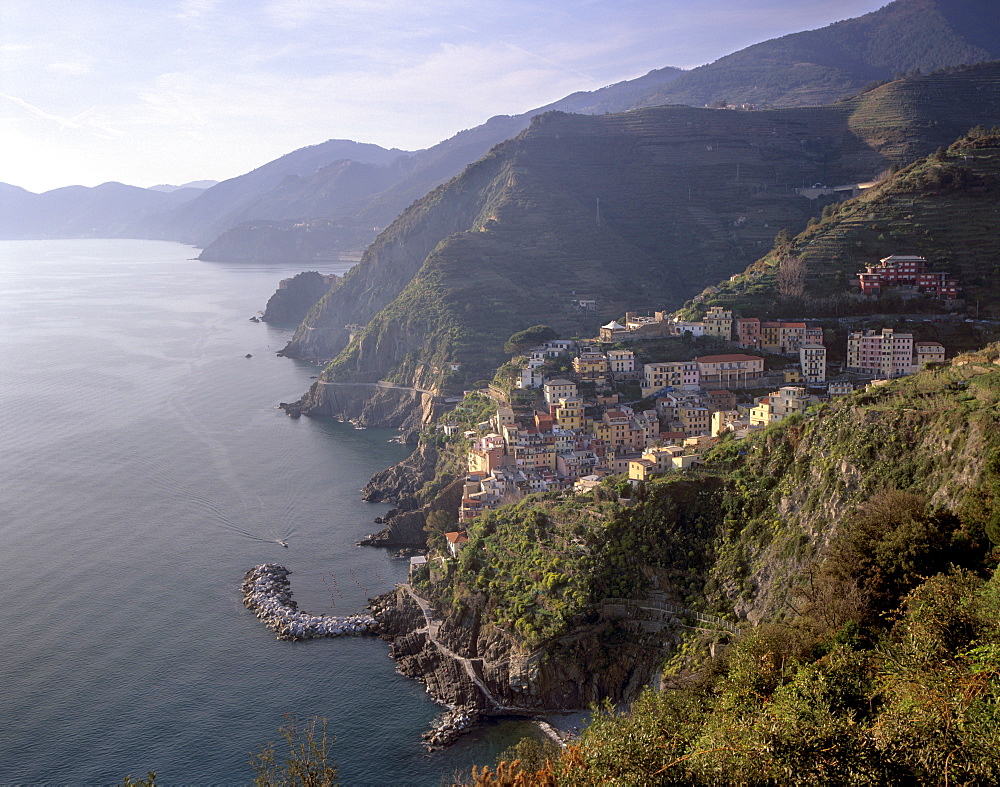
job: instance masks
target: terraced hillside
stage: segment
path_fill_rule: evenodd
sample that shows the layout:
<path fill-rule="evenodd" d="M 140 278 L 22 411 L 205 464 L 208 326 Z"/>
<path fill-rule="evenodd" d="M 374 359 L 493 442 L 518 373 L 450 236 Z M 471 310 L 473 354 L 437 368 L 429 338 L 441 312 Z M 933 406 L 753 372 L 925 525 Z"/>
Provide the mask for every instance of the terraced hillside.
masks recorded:
<path fill-rule="evenodd" d="M 284 353 L 302 358 L 337 358 L 303 403 L 307 412 L 331 412 L 328 382 L 392 380 L 426 389 L 458 390 L 489 376 L 498 363 L 505 338 L 528 325 L 547 323 L 565 334 L 592 334 L 597 323 L 632 309 L 675 307 L 700 289 L 740 271 L 766 251 L 779 228 L 803 229 L 817 205 L 794 193 L 802 184 L 857 182 L 949 142 L 975 124 L 1000 116 L 1000 64 L 964 72 L 891 83 L 832 106 L 743 113 L 681 107 L 665 107 L 594 117 L 549 113 L 536 119 L 532 127 L 414 205 L 378 238 L 357 267 L 311 311 Z M 597 312 L 577 310 L 573 298 L 596 298 Z M 358 326 L 350 344 L 348 325 Z"/>
<path fill-rule="evenodd" d="M 810 313 L 817 316 L 855 313 L 911 311 L 932 308 L 933 303 L 898 300 L 889 289 L 876 302 L 860 298 L 854 274 L 866 264 L 896 253 L 925 255 L 934 270 L 942 270 L 957 276 L 962 286 L 962 308 L 983 318 L 1000 318 L 1000 178 L 1000 134 L 979 128 L 938 152 L 917 161 L 851 201 L 826 206 L 822 219 L 786 243 L 780 243 L 736 281 L 723 283 L 706 302 L 729 306 L 748 314 Z M 791 282 L 789 271 L 796 270 L 801 289 Z"/>

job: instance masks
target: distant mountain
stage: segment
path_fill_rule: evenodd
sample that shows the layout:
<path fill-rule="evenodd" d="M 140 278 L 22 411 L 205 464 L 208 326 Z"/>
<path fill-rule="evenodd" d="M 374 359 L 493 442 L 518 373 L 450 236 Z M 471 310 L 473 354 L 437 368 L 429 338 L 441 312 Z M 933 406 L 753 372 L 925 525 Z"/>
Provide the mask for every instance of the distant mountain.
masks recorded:
<path fill-rule="evenodd" d="M 856 93 L 868 84 L 919 70 L 925 73 L 945 67 L 1000 59 L 1000 8 L 995 0 L 896 0 L 877 11 L 816 30 L 792 34 L 751 46 L 691 71 L 642 99 L 645 106 L 680 103 L 704 107 L 715 103 L 750 104 L 765 107 L 821 105 Z"/>
<path fill-rule="evenodd" d="M 818 106 L 853 95 L 872 83 L 894 78 L 898 74 L 932 70 L 1000 58 L 1000 20 L 995 0 L 896 0 L 878 11 L 812 31 L 798 33 L 758 44 L 687 73 L 667 68 L 591 93 L 580 93 L 514 118 L 497 118 L 395 166 L 401 180 L 373 197 L 342 202 L 323 213 L 299 212 L 300 224 L 295 229 L 266 221 L 234 226 L 202 252 L 205 259 L 266 259 L 270 256 L 307 260 L 337 251 L 355 250 L 376 237 L 375 227 L 384 227 L 410 203 L 454 175 L 493 146 L 526 128 L 529 118 L 549 110 L 593 114 L 672 104 L 700 106 L 749 104 L 763 107 Z M 309 196 L 313 190 L 332 192 L 338 188 L 336 179 L 319 174 L 313 180 L 295 184 L 302 207 L 320 207 Z M 290 218 L 289 212 L 272 216 L 262 209 L 255 218 Z M 422 163 L 429 158 L 437 159 L 430 169 Z"/>
<path fill-rule="evenodd" d="M 566 334 L 592 335 L 597 325 L 630 310 L 676 307 L 706 286 L 739 272 L 767 251 L 779 229 L 802 230 L 817 207 L 794 189 L 817 182 L 836 184 L 860 182 L 949 143 L 974 125 L 1000 122 L 1000 66 L 1000 62 L 953 73 L 896 81 L 827 107 L 738 112 L 675 106 L 596 116 L 545 113 L 524 133 L 498 147 L 459 176 L 410 206 L 369 248 L 360 264 L 310 312 L 284 354 L 308 358 L 335 358 L 324 374 L 327 381 L 392 379 L 425 388 L 461 389 L 488 374 L 502 359 L 502 343 L 512 332 L 542 322 Z M 304 406 L 322 413 L 328 386 L 315 386 Z M 597 311 L 581 311 L 573 302 L 582 298 L 596 300 Z M 350 342 L 346 325 L 363 325 Z"/>
<path fill-rule="evenodd" d="M 151 187 L 149 190 L 169 192 L 187 188 L 204 190 L 218 184 L 220 181 L 210 180 L 199 180 L 190 182 L 179 186 L 168 184 L 161 184 Z"/>
<path fill-rule="evenodd" d="M 195 197 L 200 191 L 196 189 L 184 188 L 168 192 L 139 188 L 112 182 L 93 187 L 71 186 L 36 194 L 16 186 L 0 183 L 0 239 L 70 238 L 77 237 L 116 237 L 135 236 L 133 229 L 136 223 L 146 217 L 175 207 Z"/>
<path fill-rule="evenodd" d="M 488 152 L 492 147 L 526 130 L 533 116 L 551 110 L 589 114 L 624 111 L 635 107 L 648 92 L 679 77 L 684 71 L 674 68 L 665 68 L 591 92 L 579 92 L 541 108 L 515 116 L 496 116 L 479 126 L 461 132 L 431 148 L 397 159 L 385 167 L 364 169 L 341 162 L 316 171 L 312 176 L 285 181 L 244 208 L 240 220 L 203 250 L 202 260 L 243 260 L 300 259 L 304 262 L 339 251 L 360 251 L 405 208 Z M 297 227 L 289 226 L 289 219 L 300 219 Z"/>
<path fill-rule="evenodd" d="M 136 229 L 144 237 L 181 241 L 200 246 L 204 245 L 237 221 L 247 219 L 244 210 L 263 195 L 282 184 L 286 179 L 313 175 L 318 170 L 340 160 L 349 160 L 363 164 L 385 165 L 408 153 L 397 149 L 387 150 L 376 145 L 343 140 L 331 140 L 294 151 L 241 176 L 224 181 L 208 189 L 194 199 L 174 210 L 139 224 Z M 254 216 L 248 218 L 271 218 L 268 216 Z"/>

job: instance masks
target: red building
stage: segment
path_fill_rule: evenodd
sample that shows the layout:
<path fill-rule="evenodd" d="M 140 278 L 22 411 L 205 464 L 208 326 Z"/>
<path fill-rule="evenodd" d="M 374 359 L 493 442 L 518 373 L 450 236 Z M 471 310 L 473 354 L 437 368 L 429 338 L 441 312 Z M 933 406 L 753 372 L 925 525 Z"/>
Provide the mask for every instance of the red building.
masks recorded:
<path fill-rule="evenodd" d="M 912 255 L 893 255 L 883 259 L 877 264 L 867 265 L 866 270 L 857 274 L 860 288 L 863 294 L 878 294 L 884 287 L 901 286 L 911 286 L 923 293 L 936 298 L 948 300 L 956 299 L 960 290 L 958 280 L 943 272 L 927 271 L 927 259 Z"/>

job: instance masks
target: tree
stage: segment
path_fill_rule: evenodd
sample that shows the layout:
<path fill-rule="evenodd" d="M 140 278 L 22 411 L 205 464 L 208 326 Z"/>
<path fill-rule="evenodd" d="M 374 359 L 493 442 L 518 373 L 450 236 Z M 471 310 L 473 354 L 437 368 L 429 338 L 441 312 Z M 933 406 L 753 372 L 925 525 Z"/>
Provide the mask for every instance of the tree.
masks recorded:
<path fill-rule="evenodd" d="M 529 347 L 557 338 L 558 334 L 554 329 L 546 325 L 539 324 L 513 334 L 504 345 L 504 352 L 513 355 L 519 354 Z"/>
<path fill-rule="evenodd" d="M 296 717 L 286 714 L 286 724 L 278 728 L 288 747 L 288 754 L 283 764 L 278 763 L 274 742 L 270 742 L 257 753 L 251 753 L 250 763 L 256 775 L 254 781 L 260 787 L 269 787 L 273 785 L 300 785 L 304 787 L 324 787 L 339 784 L 337 766 L 329 760 L 329 748 L 335 740 L 327 734 L 327 719 L 314 717 L 307 723 L 300 723 Z"/>
<path fill-rule="evenodd" d="M 787 298 L 802 298 L 805 294 L 805 282 L 806 264 L 803 259 L 792 256 L 786 256 L 780 261 L 777 277 L 777 284 L 780 295 Z"/>

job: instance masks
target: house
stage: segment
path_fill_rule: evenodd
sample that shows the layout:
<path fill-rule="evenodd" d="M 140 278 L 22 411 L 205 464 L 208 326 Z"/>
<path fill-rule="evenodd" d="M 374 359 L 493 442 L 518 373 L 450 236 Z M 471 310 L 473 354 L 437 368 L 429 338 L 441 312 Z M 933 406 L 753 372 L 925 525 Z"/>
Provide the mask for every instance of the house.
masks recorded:
<path fill-rule="evenodd" d="M 620 341 L 624 339 L 630 338 L 628 329 L 623 325 L 614 320 L 599 329 L 599 341 L 609 343 Z"/>
<path fill-rule="evenodd" d="M 521 369 L 515 385 L 520 389 L 531 389 L 540 387 L 544 381 L 544 375 L 542 369 L 544 365 L 544 361 L 539 359 L 533 359 L 528 361 L 527 367 Z"/>
<path fill-rule="evenodd" d="M 914 342 L 914 371 L 918 371 L 923 368 L 925 363 L 942 363 L 945 359 L 945 349 L 943 345 L 937 342 Z"/>
<path fill-rule="evenodd" d="M 698 365 L 693 360 L 683 362 L 666 362 L 645 364 L 643 368 L 643 376 L 641 391 L 643 397 L 647 397 L 666 387 L 680 388 L 686 386 L 697 386 L 700 381 L 700 374 Z"/>
<path fill-rule="evenodd" d="M 457 558 L 461 549 L 469 540 L 467 531 L 463 531 L 449 532 L 445 534 L 449 551 L 453 558 Z"/>
<path fill-rule="evenodd" d="M 717 436 L 728 430 L 731 425 L 742 421 L 742 414 L 736 409 L 729 410 L 719 410 L 712 413 L 710 435 Z"/>
<path fill-rule="evenodd" d="M 555 420 L 555 426 L 564 430 L 581 430 L 584 426 L 584 407 L 581 398 L 575 397 L 561 397 L 557 404 L 550 408 Z"/>
<path fill-rule="evenodd" d="M 736 394 L 726 389 L 706 390 L 705 395 L 708 400 L 709 408 L 714 411 L 723 410 L 732 410 L 736 409 L 737 399 Z"/>
<path fill-rule="evenodd" d="M 827 392 L 830 397 L 847 395 L 853 392 L 854 388 L 853 383 L 849 381 L 830 381 L 827 385 Z"/>
<path fill-rule="evenodd" d="M 609 367 L 608 360 L 604 353 L 597 351 L 583 351 L 572 362 L 574 372 L 577 376 L 579 381 L 585 383 L 593 383 L 599 386 L 606 385 L 608 381 Z"/>
<path fill-rule="evenodd" d="M 944 272 L 927 271 L 927 260 L 923 257 L 912 255 L 892 255 L 880 260 L 878 264 L 866 265 L 866 271 L 857 273 L 859 287 L 862 293 L 868 295 L 876 295 L 887 287 L 905 286 L 912 287 L 915 291 L 943 300 L 955 300 L 961 288 L 957 279 Z"/>
<path fill-rule="evenodd" d="M 682 430 L 686 436 L 691 437 L 710 433 L 711 414 L 707 407 L 683 405 L 676 409 L 677 416 L 676 419 L 681 425 Z"/>
<path fill-rule="evenodd" d="M 578 394 L 577 384 L 575 382 L 562 378 L 546 381 L 543 385 L 543 389 L 544 399 L 547 405 L 551 406 L 559 402 L 560 399 L 575 398 Z"/>
<path fill-rule="evenodd" d="M 731 340 L 733 321 L 732 311 L 727 310 L 720 306 L 712 306 L 708 311 L 704 318 L 704 335 L 709 336 L 713 336 L 727 340 Z"/>
<path fill-rule="evenodd" d="M 670 325 L 670 335 L 682 336 L 687 333 L 694 337 L 699 337 L 705 335 L 705 326 L 704 322 L 687 321 L 676 318 Z"/>
<path fill-rule="evenodd" d="M 761 344 L 761 321 L 757 318 L 737 318 L 734 322 L 734 329 L 736 337 L 736 342 L 740 347 L 749 348 L 760 348 Z"/>
<path fill-rule="evenodd" d="M 804 412 L 813 400 L 804 388 L 797 386 L 786 386 L 760 399 L 750 411 L 750 426 L 765 426 L 780 420 L 792 414 Z"/>
<path fill-rule="evenodd" d="M 848 335 L 847 346 L 847 370 L 889 379 L 900 377 L 912 373 L 914 361 L 914 338 L 912 333 L 900 333 L 891 328 L 880 331 L 852 332 Z"/>
<path fill-rule="evenodd" d="M 606 354 L 607 361 L 610 373 L 616 378 L 620 378 L 631 375 L 636 371 L 634 351 L 628 350 L 609 350 Z"/>
<path fill-rule="evenodd" d="M 814 384 L 826 382 L 826 363 L 827 351 L 824 346 L 813 344 L 804 344 L 799 350 L 800 367 L 803 380 L 808 383 Z"/>
<path fill-rule="evenodd" d="M 711 383 L 719 383 L 726 387 L 741 387 L 754 380 L 763 376 L 764 370 L 764 362 L 762 357 L 742 354 L 721 355 L 703 356 L 693 359 L 699 370 L 699 377 L 702 384 Z"/>

